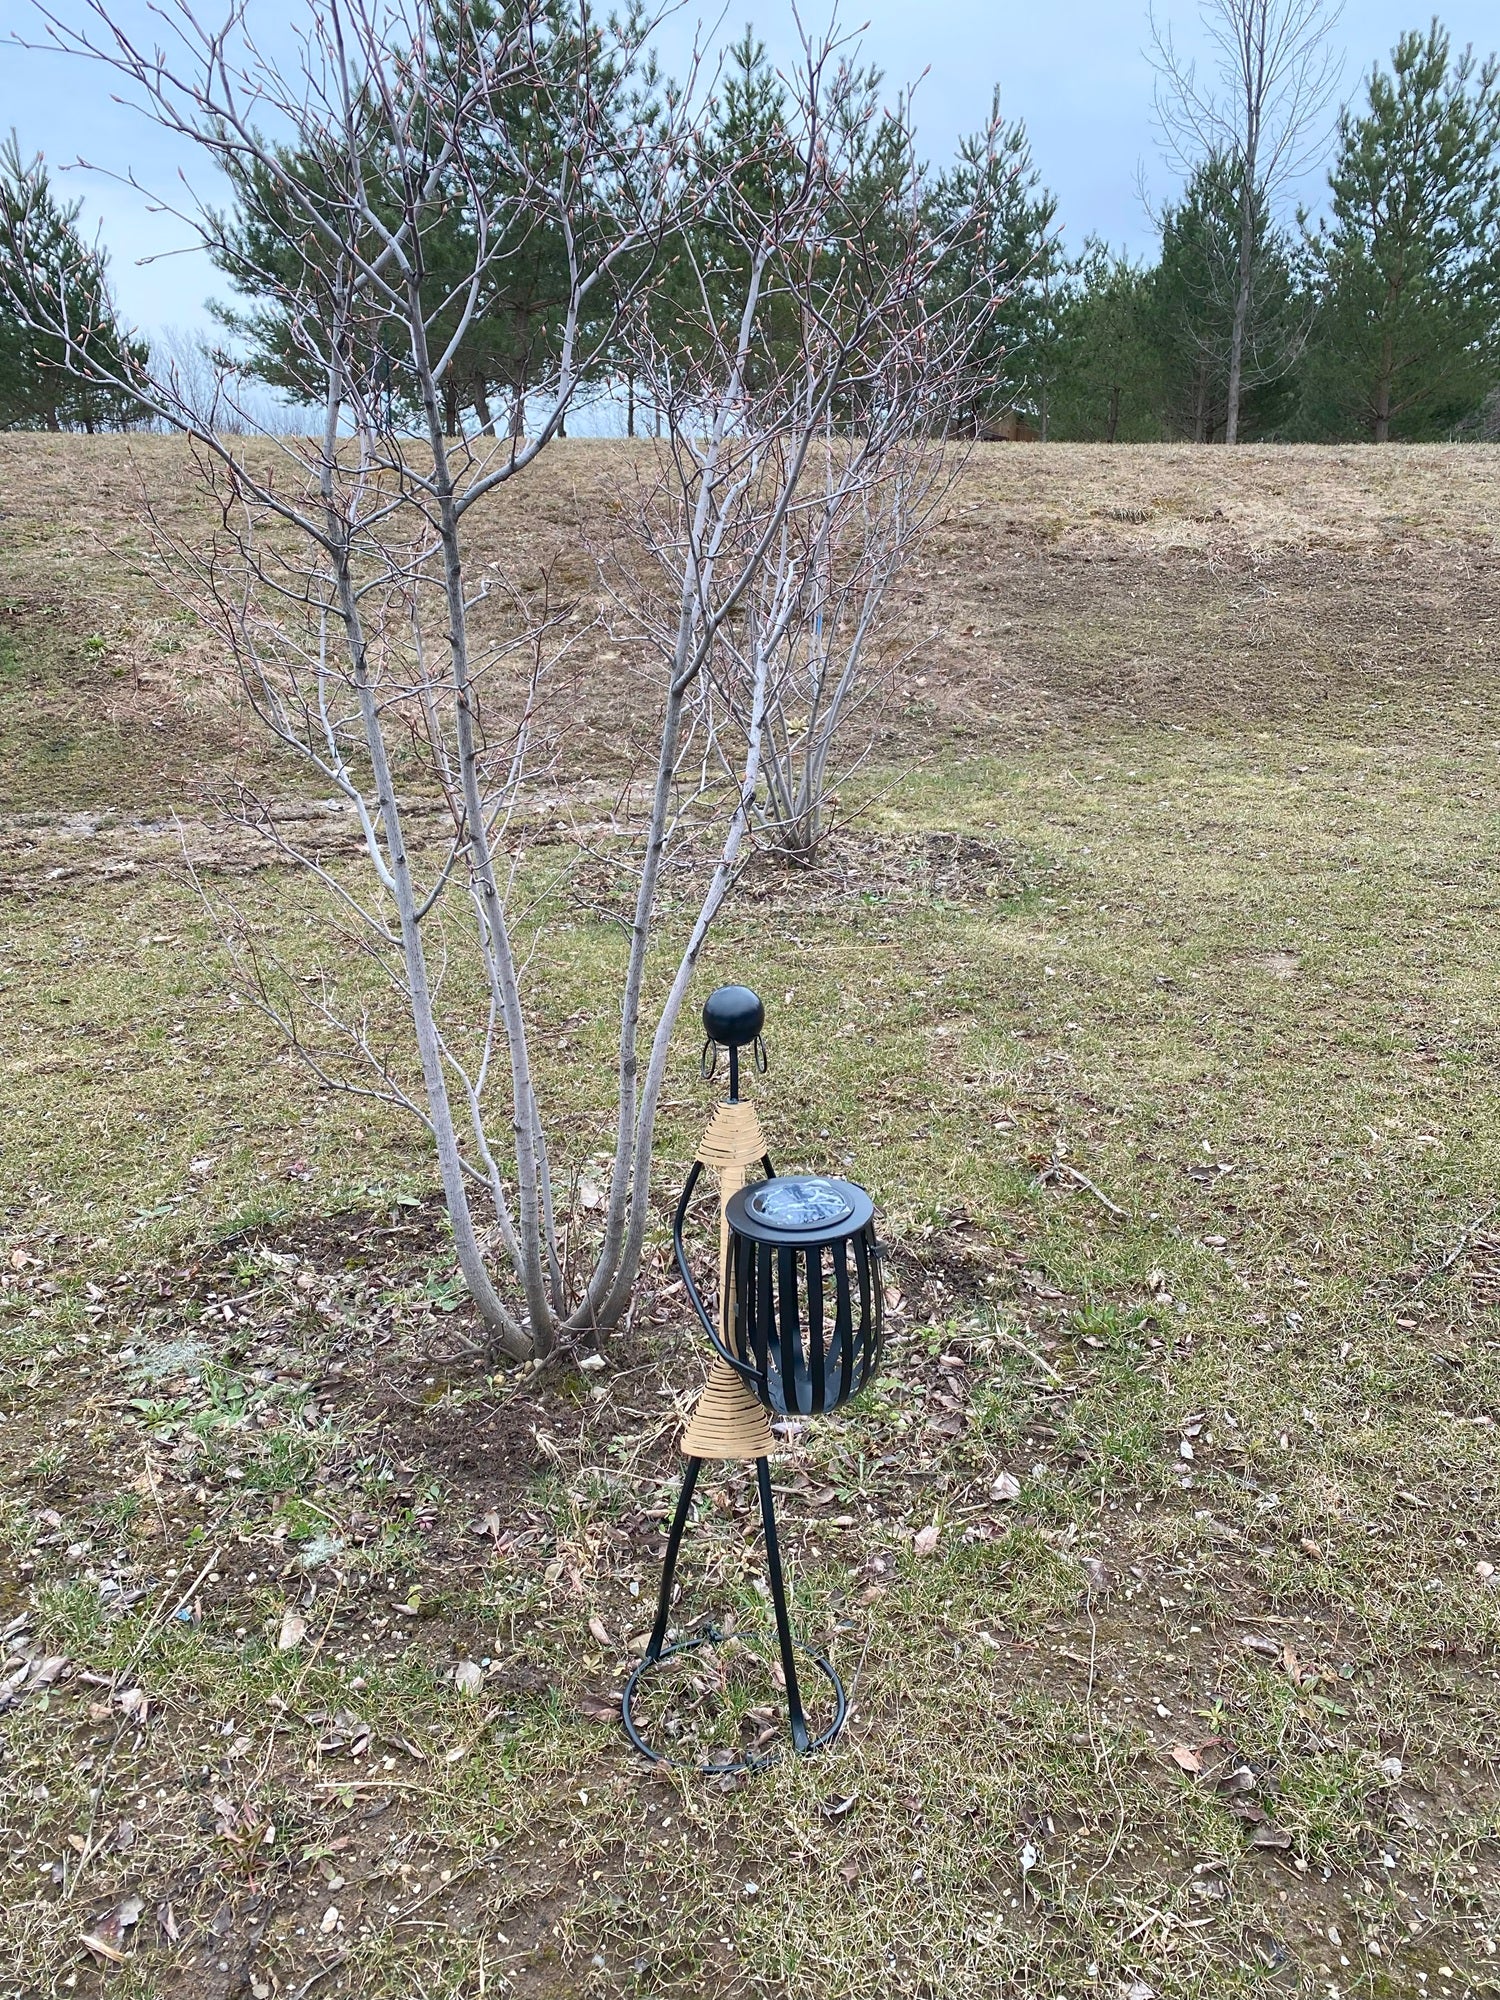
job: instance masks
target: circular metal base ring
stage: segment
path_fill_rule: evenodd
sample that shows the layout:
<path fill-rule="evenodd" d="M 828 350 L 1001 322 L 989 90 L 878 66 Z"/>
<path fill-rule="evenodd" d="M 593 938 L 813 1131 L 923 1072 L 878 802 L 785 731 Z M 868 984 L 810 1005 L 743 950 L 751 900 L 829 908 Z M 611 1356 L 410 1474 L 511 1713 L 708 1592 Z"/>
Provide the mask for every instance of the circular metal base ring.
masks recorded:
<path fill-rule="evenodd" d="M 778 1761 L 783 1752 L 781 1746 L 731 1762 L 692 1762 L 676 1759 L 648 1744 L 639 1733 L 631 1707 L 638 1684 L 652 1669 L 672 1658 L 722 1641 L 723 1634 L 711 1626 L 699 1634 L 664 1648 L 655 1658 L 643 1659 L 631 1674 L 623 1690 L 621 1709 L 623 1726 L 632 1746 L 650 1761 L 705 1776 L 743 1775 L 765 1770 Z M 822 1673 L 833 1690 L 835 1705 L 834 1719 L 818 1736 L 811 1738 L 803 1755 L 810 1755 L 831 1745 L 838 1737 L 848 1716 L 848 1699 L 842 1680 L 828 1659 L 803 1646 L 802 1651 Z"/>

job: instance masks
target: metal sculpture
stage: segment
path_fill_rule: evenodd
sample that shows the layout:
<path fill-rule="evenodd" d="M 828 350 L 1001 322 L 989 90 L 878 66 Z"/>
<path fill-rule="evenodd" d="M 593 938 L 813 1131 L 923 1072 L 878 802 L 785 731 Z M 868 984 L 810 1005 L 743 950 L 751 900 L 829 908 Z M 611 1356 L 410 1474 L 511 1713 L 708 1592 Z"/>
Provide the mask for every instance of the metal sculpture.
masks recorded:
<path fill-rule="evenodd" d="M 741 1051 L 749 1048 L 756 1071 L 765 1073 L 764 1007 L 748 988 L 719 988 L 704 1005 L 704 1076 L 714 1076 L 720 1049 L 727 1051 L 729 1092 L 710 1124 L 680 1198 L 674 1224 L 676 1258 L 688 1296 L 716 1353 L 707 1382 L 684 1434 L 685 1472 L 666 1549 L 656 1617 L 642 1660 L 626 1684 L 621 1707 L 630 1742 L 652 1761 L 673 1762 L 643 1739 L 632 1708 L 638 1685 L 660 1662 L 718 1641 L 716 1627 L 666 1645 L 676 1567 L 703 1462 L 754 1460 L 792 1747 L 801 1756 L 833 1743 L 847 1717 L 847 1695 L 837 1672 L 822 1654 L 809 1654 L 834 1694 L 834 1719 L 820 1734 L 811 1733 L 803 1710 L 777 1534 L 768 1462 L 774 1443 L 769 1417 L 814 1415 L 833 1410 L 859 1390 L 879 1366 L 883 1324 L 882 1295 L 872 1199 L 847 1181 L 816 1176 L 776 1177 L 753 1104 L 740 1098 Z M 716 1322 L 699 1294 L 683 1239 L 690 1206 L 705 1168 L 718 1171 L 720 1196 L 719 1312 Z M 755 1755 L 699 1767 L 718 1774 L 762 1768 L 771 1758 Z M 750 1181 L 758 1167 L 767 1178 Z"/>

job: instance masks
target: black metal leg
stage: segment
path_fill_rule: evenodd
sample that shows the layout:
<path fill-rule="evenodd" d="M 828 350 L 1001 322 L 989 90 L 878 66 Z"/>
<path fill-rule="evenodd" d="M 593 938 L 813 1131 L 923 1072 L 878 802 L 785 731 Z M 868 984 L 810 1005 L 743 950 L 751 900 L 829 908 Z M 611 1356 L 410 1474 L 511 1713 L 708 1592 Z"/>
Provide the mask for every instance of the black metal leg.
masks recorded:
<path fill-rule="evenodd" d="M 654 1663 L 661 1655 L 669 1622 L 675 1571 L 699 1473 L 703 1462 L 700 1457 L 689 1455 L 664 1558 L 657 1614 L 644 1657 L 644 1664 Z"/>
<path fill-rule="evenodd" d="M 794 1752 L 805 1755 L 810 1747 L 810 1736 L 802 1709 L 796 1671 L 795 1650 L 789 1622 L 776 1529 L 768 1458 L 762 1457 L 756 1460 L 759 1500 L 765 1538 L 768 1569 L 786 1690 L 790 1727 Z"/>
<path fill-rule="evenodd" d="M 833 1719 L 816 1738 L 811 1736 L 802 1708 L 778 1542 L 768 1459 L 757 1459 L 758 1491 L 793 1749 L 800 1756 L 826 1747 L 836 1740 L 847 1717 L 847 1695 L 838 1674 L 826 1658 L 811 1654 L 813 1664 L 828 1682 L 834 1702 Z M 621 1699 L 622 1722 L 629 1740 L 639 1752 L 656 1763 L 677 1763 L 644 1739 L 634 1717 L 633 1702 L 641 1680 L 663 1661 L 719 1642 L 722 1634 L 711 1624 L 667 1647 L 666 1642 L 676 1568 L 703 1459 L 689 1455 L 664 1558 L 660 1593 L 655 1623 L 642 1658 L 628 1678 Z M 774 1760 L 775 1752 L 749 1753 L 733 1761 L 714 1760 L 691 1767 L 718 1778 L 761 1770 Z"/>

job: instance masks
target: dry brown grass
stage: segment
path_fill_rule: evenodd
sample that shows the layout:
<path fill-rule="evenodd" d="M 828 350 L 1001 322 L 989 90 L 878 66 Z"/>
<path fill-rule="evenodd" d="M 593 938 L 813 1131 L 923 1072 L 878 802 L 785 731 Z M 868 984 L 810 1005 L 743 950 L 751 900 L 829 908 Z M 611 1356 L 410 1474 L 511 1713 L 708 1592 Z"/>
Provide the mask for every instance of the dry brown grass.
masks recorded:
<path fill-rule="evenodd" d="M 1232 453 L 1167 447 L 977 447 L 921 557 L 898 581 L 892 604 L 892 642 L 913 652 L 881 734 L 886 758 L 982 751 L 1058 728 L 1083 738 L 1097 725 L 1185 721 L 1208 727 L 1304 726 L 1386 736 L 1437 725 L 1464 700 L 1458 684 L 1500 620 L 1493 556 L 1500 531 L 1500 464 L 1488 447 L 1250 448 Z M 171 438 L 53 439 L 0 435 L 1 583 L 11 628 L 24 620 L 39 658 L 38 630 L 54 620 L 66 663 L 32 686 L 28 747 L 0 742 L 0 774 L 14 806 L 97 808 L 119 802 L 113 766 L 133 767 L 144 808 L 197 803 L 204 769 L 296 791 L 304 781 L 294 761 L 273 758 L 245 719 L 229 661 L 161 588 L 165 575 L 152 527 L 191 543 L 215 517 L 189 452 Z M 472 567 L 501 559 L 528 588 L 545 574 L 556 599 L 577 598 L 585 619 L 610 608 L 594 587 L 593 554 L 628 560 L 620 516 L 655 447 L 566 440 L 541 477 L 501 491 L 473 523 Z M 631 633 L 583 630 L 550 694 L 562 729 L 559 774 L 574 780 L 629 762 L 633 714 L 653 697 L 650 661 L 631 679 Z"/>

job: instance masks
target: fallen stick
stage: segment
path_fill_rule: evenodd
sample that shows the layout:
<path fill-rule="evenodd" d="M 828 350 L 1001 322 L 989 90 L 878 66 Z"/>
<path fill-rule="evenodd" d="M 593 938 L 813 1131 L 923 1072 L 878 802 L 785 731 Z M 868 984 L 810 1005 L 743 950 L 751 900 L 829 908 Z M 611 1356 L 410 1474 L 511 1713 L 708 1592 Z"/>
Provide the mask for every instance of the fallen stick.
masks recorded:
<path fill-rule="evenodd" d="M 1454 1247 L 1439 1263 L 1432 1265 L 1418 1276 L 1411 1288 L 1414 1292 L 1431 1279 L 1444 1274 L 1455 1265 L 1465 1253 L 1478 1233 L 1500 1210 L 1500 1204 L 1493 1204 L 1490 1208 L 1477 1217 L 1465 1228 Z"/>
<path fill-rule="evenodd" d="M 1128 1222 L 1129 1215 L 1105 1194 L 1094 1181 L 1078 1169 L 1063 1161 L 1053 1159 L 1037 1174 L 1034 1185 L 1042 1186 L 1062 1176 L 1066 1176 L 1077 1185 L 1091 1193 L 1103 1207 L 1119 1220 Z"/>

